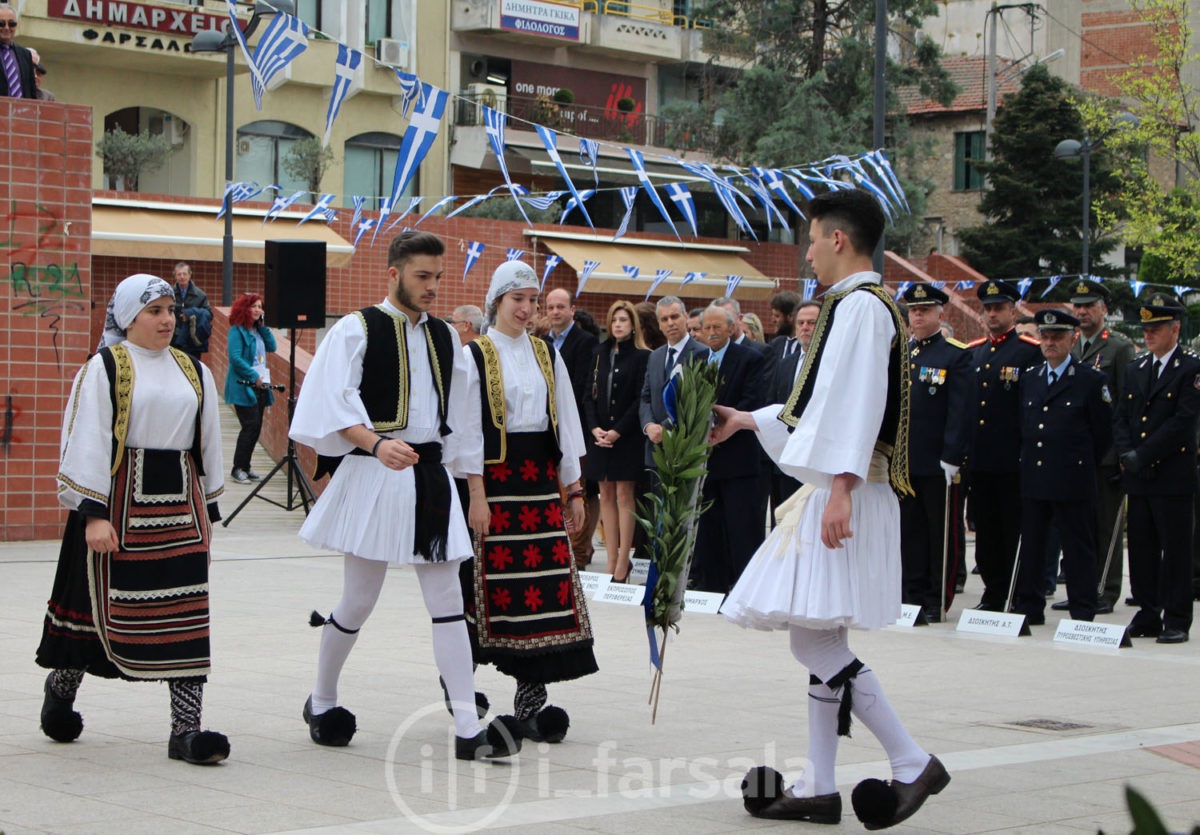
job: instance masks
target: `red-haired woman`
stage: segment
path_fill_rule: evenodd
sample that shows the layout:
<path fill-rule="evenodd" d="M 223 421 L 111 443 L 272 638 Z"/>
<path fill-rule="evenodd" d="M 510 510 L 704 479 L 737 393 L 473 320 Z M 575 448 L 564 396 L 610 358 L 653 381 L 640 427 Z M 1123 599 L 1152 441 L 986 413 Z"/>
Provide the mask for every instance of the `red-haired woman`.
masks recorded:
<path fill-rule="evenodd" d="M 265 408 L 273 402 L 267 356 L 276 350 L 276 340 L 270 329 L 265 326 L 262 296 L 252 293 L 247 293 L 234 301 L 230 313 L 230 325 L 228 333 L 228 365 L 224 390 L 224 400 L 235 407 L 241 427 L 236 443 L 231 474 L 233 480 L 242 483 L 259 480 L 259 476 L 251 470 L 251 456 L 260 435 Z"/>

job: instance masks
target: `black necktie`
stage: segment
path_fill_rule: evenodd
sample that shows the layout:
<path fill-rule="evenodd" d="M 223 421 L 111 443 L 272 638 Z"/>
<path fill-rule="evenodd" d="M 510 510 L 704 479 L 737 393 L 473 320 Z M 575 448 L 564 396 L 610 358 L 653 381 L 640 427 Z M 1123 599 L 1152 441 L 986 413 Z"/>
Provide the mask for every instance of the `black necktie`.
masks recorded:
<path fill-rule="evenodd" d="M 797 346 L 797 339 L 793 337 L 788 339 L 786 346 L 785 357 L 789 357 L 794 354 Z"/>
<path fill-rule="evenodd" d="M 1154 379 L 1157 380 L 1161 374 L 1162 364 L 1161 360 L 1156 359 L 1153 365 L 1153 369 Z"/>
<path fill-rule="evenodd" d="M 1048 385 L 1051 386 L 1057 381 L 1058 377 L 1057 373 L 1052 370 L 1049 373 L 1049 381 Z"/>
<path fill-rule="evenodd" d="M 1083 344 L 1082 350 L 1082 354 L 1085 355 L 1089 352 L 1091 345 L 1091 340 L 1086 340 Z"/>
<path fill-rule="evenodd" d="M 669 376 L 670 373 L 674 365 L 675 354 L 677 349 L 669 346 L 665 368 L 665 373 Z"/>

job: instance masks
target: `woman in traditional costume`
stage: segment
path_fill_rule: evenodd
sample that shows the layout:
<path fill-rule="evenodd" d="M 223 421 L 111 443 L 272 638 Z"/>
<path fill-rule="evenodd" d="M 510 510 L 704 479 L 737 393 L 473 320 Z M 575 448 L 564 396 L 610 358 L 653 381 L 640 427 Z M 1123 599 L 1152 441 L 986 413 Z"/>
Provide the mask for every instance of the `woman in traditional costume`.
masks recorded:
<path fill-rule="evenodd" d="M 526 325 L 536 317 L 539 282 L 532 268 L 520 261 L 509 261 L 496 268 L 486 298 L 489 331 L 463 348 L 468 358 L 468 414 L 476 423 L 466 429 L 470 437 L 482 436 L 483 476 L 469 476 L 471 528 L 486 530 L 472 569 L 463 572 L 468 615 L 477 662 L 490 663 L 517 680 L 514 711 L 527 739 L 557 742 L 565 737 L 570 718 L 560 707 L 545 707 L 548 683 L 575 679 L 597 671 L 590 620 L 566 532 L 583 523 L 584 511 L 580 461 L 586 447 L 566 365 L 549 344 L 527 334 Z M 562 492 L 568 496 L 565 519 Z"/>
<path fill-rule="evenodd" d="M 44 733 L 58 742 L 77 739 L 84 724 L 73 704 L 84 673 L 138 681 L 167 681 L 172 708 L 168 757 L 194 763 L 216 763 L 228 757 L 229 743 L 225 735 L 200 729 L 203 685 L 210 670 L 208 584 L 210 523 L 220 519 L 216 501 L 224 486 L 217 394 L 210 370 L 188 355 L 169 346 L 175 325 L 173 288 L 161 278 L 138 273 L 121 281 L 109 303 L 101 348 L 76 375 L 63 425 L 58 500 L 70 510 L 36 663 L 51 670 L 45 683 L 41 722 Z"/>

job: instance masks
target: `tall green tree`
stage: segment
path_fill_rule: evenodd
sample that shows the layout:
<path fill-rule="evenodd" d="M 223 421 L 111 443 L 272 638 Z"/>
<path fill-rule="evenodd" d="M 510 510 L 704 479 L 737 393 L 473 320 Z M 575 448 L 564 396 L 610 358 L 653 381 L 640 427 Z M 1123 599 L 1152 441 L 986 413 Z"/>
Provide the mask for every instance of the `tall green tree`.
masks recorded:
<path fill-rule="evenodd" d="M 1035 65 L 1024 74 L 1021 91 L 1006 97 L 995 119 L 991 142 L 993 161 L 977 163 L 990 184 L 978 207 L 987 220 L 982 225 L 958 230 L 964 256 L 978 271 L 995 278 L 1080 273 L 1082 266 L 1082 159 L 1055 159 L 1054 148 L 1063 139 L 1084 139 L 1084 125 L 1072 92 L 1066 82 L 1051 75 L 1044 65 Z M 1103 256 L 1113 250 L 1118 241 L 1100 221 L 1095 208 L 1118 188 L 1112 154 L 1102 147 L 1091 154 L 1090 273 L 1097 275 L 1113 275 L 1117 271 L 1102 264 Z"/>

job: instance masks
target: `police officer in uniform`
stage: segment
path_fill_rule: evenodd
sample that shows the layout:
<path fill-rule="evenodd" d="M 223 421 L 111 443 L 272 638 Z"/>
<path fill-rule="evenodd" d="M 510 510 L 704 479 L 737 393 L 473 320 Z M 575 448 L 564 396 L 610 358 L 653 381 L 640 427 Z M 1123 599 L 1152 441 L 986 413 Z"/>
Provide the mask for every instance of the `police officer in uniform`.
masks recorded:
<path fill-rule="evenodd" d="M 1177 344 L 1184 307 L 1175 297 L 1157 292 L 1139 310 L 1148 351 L 1136 357 L 1127 367 L 1124 393 L 1117 406 L 1114 422 L 1114 439 L 1128 497 L 1128 533 L 1131 589 L 1140 607 L 1129 628 L 1131 637 L 1156 637 L 1159 643 L 1170 644 L 1187 642 L 1192 619 L 1191 552 L 1193 533 L 1193 501 L 1197 477 L 1197 420 L 1200 415 L 1200 357 Z"/>
<path fill-rule="evenodd" d="M 968 344 L 975 376 L 973 414 L 959 417 L 970 421 L 972 431 L 967 460 L 972 510 L 976 526 L 976 562 L 985 587 L 978 609 L 1003 611 L 1014 564 L 1020 530 L 1021 510 L 1019 407 L 1019 382 L 1026 370 L 1042 361 L 1037 339 L 1018 334 L 1015 328 L 1018 289 L 1008 281 L 992 280 L 981 283 L 976 292 L 983 305 L 983 320 L 989 334 Z"/>
<path fill-rule="evenodd" d="M 910 411 L 909 466 L 914 495 L 901 501 L 901 543 L 904 603 L 921 606 L 926 620 L 934 623 L 941 619 L 943 556 L 947 487 L 950 486 L 950 546 L 946 554 L 947 607 L 953 599 L 955 578 L 963 537 L 962 499 L 958 472 L 965 459 L 969 427 L 962 417 L 970 409 L 973 381 L 970 358 L 964 344 L 944 337 L 940 329 L 943 307 L 949 297 L 939 289 L 926 284 L 913 284 L 902 294 L 909 313 L 910 387 Z"/>
<path fill-rule="evenodd" d="M 1097 464 L 1112 445 L 1111 399 L 1105 375 L 1071 355 L 1080 321 L 1067 312 L 1046 308 L 1035 315 L 1044 363 L 1029 371 L 1020 380 L 1022 527 L 1019 579 L 1013 607 L 1033 625 L 1045 624 L 1045 555 L 1051 522 L 1056 526 L 1061 540 L 1071 618 L 1092 621 L 1097 607 L 1097 579 L 1098 573 L 1095 519 Z"/>
<path fill-rule="evenodd" d="M 1125 369 L 1136 353 L 1134 343 L 1122 333 L 1105 328 L 1109 291 L 1101 283 L 1081 280 L 1074 286 L 1071 298 L 1072 311 L 1080 323 L 1079 337 L 1070 351 L 1072 356 L 1107 375 L 1109 391 L 1114 403 L 1119 403 L 1124 390 Z M 1101 461 L 1098 472 L 1096 509 L 1098 514 L 1096 540 L 1099 570 L 1103 570 L 1124 495 L 1115 448 L 1110 448 Z M 1123 538 L 1118 532 L 1096 614 L 1110 614 L 1121 593 L 1124 555 Z M 1052 610 L 1066 610 L 1069 606 L 1069 600 L 1052 604 Z"/>

